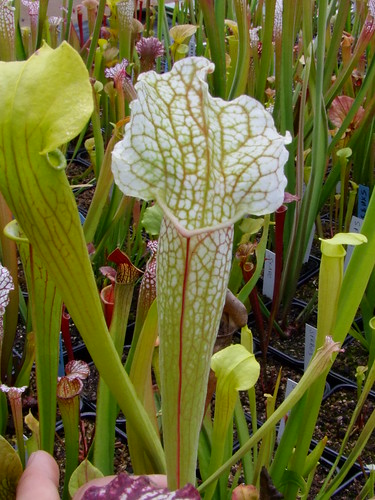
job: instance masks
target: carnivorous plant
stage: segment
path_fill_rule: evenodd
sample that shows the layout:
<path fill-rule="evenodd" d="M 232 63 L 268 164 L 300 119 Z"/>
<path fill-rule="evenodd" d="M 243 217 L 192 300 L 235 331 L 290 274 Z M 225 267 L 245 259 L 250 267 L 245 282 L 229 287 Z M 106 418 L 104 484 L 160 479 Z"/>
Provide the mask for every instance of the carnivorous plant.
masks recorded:
<path fill-rule="evenodd" d="M 203 414 L 210 360 L 224 302 L 231 263 L 234 222 L 247 213 L 258 215 L 273 212 L 282 204 L 286 180 L 282 171 L 288 155 L 285 145 L 288 140 L 277 133 L 270 114 L 256 101 L 244 95 L 230 102 L 210 96 L 205 77 L 215 69 L 213 63 L 202 57 L 193 57 L 176 62 L 170 72 L 162 75 L 152 72 L 140 75 L 136 88 L 139 97 L 131 105 L 131 119 L 125 130 L 124 139 L 115 146 L 113 154 L 113 169 L 115 181 L 125 194 L 157 201 L 164 213 L 157 254 L 157 287 L 160 346 L 160 363 L 163 433 L 169 487 L 174 490 L 188 482 L 194 483 L 199 432 Z"/>

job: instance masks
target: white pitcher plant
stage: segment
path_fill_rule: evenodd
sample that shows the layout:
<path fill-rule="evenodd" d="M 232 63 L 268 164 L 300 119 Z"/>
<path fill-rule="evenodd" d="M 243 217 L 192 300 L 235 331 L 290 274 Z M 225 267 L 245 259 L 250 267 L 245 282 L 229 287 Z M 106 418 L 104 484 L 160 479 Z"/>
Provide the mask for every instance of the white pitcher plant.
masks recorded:
<path fill-rule="evenodd" d="M 153 71 L 140 75 L 136 88 L 138 97 L 131 105 L 131 119 L 125 129 L 124 138 L 114 148 L 112 167 L 116 183 L 125 194 L 158 202 L 164 214 L 159 241 L 157 267 L 157 284 L 163 436 L 169 488 L 176 489 L 189 482 L 194 484 L 199 433 L 203 415 L 210 361 L 224 302 L 231 264 L 234 223 L 246 214 L 260 215 L 272 213 L 282 204 L 286 182 L 282 169 L 289 155 L 285 146 L 290 140 L 278 134 L 270 114 L 256 100 L 244 95 L 230 102 L 210 96 L 205 77 L 214 71 L 214 64 L 202 57 L 192 57 L 176 62 L 169 73 L 160 75 Z"/>

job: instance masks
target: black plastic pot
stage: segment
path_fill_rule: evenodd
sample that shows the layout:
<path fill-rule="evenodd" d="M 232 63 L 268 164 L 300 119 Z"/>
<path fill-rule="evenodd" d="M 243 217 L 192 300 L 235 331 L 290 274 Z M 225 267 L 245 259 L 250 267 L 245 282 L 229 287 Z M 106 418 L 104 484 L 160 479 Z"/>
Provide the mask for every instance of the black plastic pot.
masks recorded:
<path fill-rule="evenodd" d="M 327 435 L 328 439 L 340 444 L 344 436 L 355 406 L 357 399 L 357 387 L 352 384 L 341 384 L 333 388 L 324 396 L 318 420 L 316 426 L 316 433 L 322 434 L 314 437 L 320 440 L 323 435 Z M 364 425 L 368 413 L 375 410 L 375 394 L 369 394 L 361 416 L 363 420 L 358 422 L 358 426 Z M 368 442 L 362 454 L 363 463 L 366 463 L 366 456 L 372 464 L 375 460 L 375 452 L 371 452 L 371 448 L 375 448 L 375 444 Z M 328 445 L 325 449 L 324 456 L 333 462 L 338 455 L 339 446 L 335 449 Z M 330 401 L 340 393 L 354 394 L 349 399 L 344 395 L 341 400 L 333 400 L 331 405 Z M 353 473 L 363 470 L 358 460 L 351 469 Z M 330 426 L 326 425 L 327 420 L 323 418 L 326 413 L 331 420 Z M 347 456 L 344 454 L 340 460 L 340 464 L 345 462 Z M 340 407 L 340 411 L 336 411 L 336 406 Z M 357 437 L 353 435 L 353 441 Z M 334 431 L 337 435 L 332 435 Z M 370 440 L 374 437 L 370 435 Z"/>

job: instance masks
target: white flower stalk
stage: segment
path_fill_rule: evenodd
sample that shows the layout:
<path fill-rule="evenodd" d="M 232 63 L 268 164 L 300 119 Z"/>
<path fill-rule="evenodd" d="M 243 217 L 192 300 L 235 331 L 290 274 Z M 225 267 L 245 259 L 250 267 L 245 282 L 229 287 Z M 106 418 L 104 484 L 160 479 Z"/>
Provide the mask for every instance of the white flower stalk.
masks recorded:
<path fill-rule="evenodd" d="M 113 154 L 113 172 L 117 184 L 125 194 L 149 200 L 154 199 L 163 208 L 164 218 L 160 236 L 157 263 L 157 276 L 163 433 L 167 464 L 169 487 L 175 489 L 188 482 L 194 483 L 199 430 L 203 414 L 210 360 L 224 302 L 231 263 L 233 224 L 246 213 L 259 215 L 273 212 L 282 204 L 286 182 L 282 169 L 289 155 L 285 147 L 286 139 L 277 133 L 271 117 L 259 103 L 245 95 L 229 102 L 210 96 L 205 77 L 214 70 L 214 65 L 205 58 L 193 57 L 176 62 L 171 72 L 162 75 L 152 72 L 142 73 L 136 86 L 138 99 L 131 103 L 131 119 L 125 130 L 124 139 L 116 145 Z"/>

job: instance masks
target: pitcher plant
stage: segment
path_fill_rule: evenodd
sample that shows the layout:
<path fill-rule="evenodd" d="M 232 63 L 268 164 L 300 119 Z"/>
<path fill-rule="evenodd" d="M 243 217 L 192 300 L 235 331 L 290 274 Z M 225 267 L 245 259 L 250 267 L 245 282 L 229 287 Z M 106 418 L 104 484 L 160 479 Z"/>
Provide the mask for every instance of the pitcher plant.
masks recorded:
<path fill-rule="evenodd" d="M 282 204 L 286 180 L 283 173 L 283 166 L 288 156 L 285 145 L 289 140 L 277 134 L 271 115 L 254 99 L 242 96 L 230 102 L 210 96 L 205 78 L 214 71 L 214 65 L 206 59 L 193 57 L 176 62 L 169 73 L 162 75 L 152 72 L 140 75 L 136 88 L 138 97 L 131 105 L 131 119 L 125 130 L 124 139 L 115 146 L 113 153 L 113 169 L 115 181 L 125 194 L 157 201 L 164 214 L 157 252 L 157 293 L 159 324 L 161 389 L 163 432 L 169 487 L 174 490 L 189 482 L 194 483 L 199 432 L 202 421 L 210 360 L 224 303 L 232 258 L 233 224 L 247 213 L 258 215 L 273 212 Z"/>

